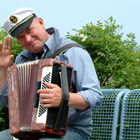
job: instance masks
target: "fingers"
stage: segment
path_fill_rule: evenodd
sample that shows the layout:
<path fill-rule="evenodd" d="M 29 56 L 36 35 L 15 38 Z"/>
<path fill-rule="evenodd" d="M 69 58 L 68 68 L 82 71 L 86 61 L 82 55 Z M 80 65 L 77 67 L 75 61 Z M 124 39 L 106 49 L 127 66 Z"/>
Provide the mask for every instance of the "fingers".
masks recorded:
<path fill-rule="evenodd" d="M 44 83 L 47 87 L 48 88 L 52 89 L 53 88 L 57 87 L 57 85 L 52 83 L 46 83 L 48 82 Z"/>
<path fill-rule="evenodd" d="M 43 98 L 44 100 L 47 99 L 52 99 L 53 98 L 53 94 L 40 94 L 40 96 L 43 102 Z"/>
<path fill-rule="evenodd" d="M 57 88 L 61 88 L 59 87 L 58 86 L 58 85 L 50 83 L 44 83 L 47 88 L 43 89 L 40 89 L 36 92 L 43 94 L 41 93 L 47 94 L 51 94 L 57 92 Z"/>
<path fill-rule="evenodd" d="M 47 87 L 46 89 L 42 89 L 38 90 L 38 92 L 40 95 L 41 103 L 42 103 L 44 107 L 58 107 L 60 105 L 62 97 L 61 90 L 61 88 L 56 84 L 49 83 L 45 83 Z"/>
<path fill-rule="evenodd" d="M 1 41 L 0 44 L 0 52 L 3 52 L 1 51 L 5 52 L 6 50 L 11 51 L 12 47 L 12 38 L 10 37 L 5 37 L 4 40 L 3 44 Z"/>
<path fill-rule="evenodd" d="M 10 50 L 11 52 L 12 46 L 12 38 L 10 37 L 6 37 L 4 40 L 3 45 L 3 49 L 2 47 L 3 51 L 8 50 Z"/>
<path fill-rule="evenodd" d="M 38 93 L 45 94 L 52 94 L 52 91 L 54 90 L 50 89 L 46 88 L 48 89 L 42 89 L 38 90 Z"/>
<path fill-rule="evenodd" d="M 40 95 L 40 100 L 42 105 L 47 108 L 55 106 L 53 102 L 55 100 L 53 98 L 54 94 L 50 94 L 42 93 Z"/>
<path fill-rule="evenodd" d="M 12 65 L 13 63 L 14 57 L 11 52 L 12 44 L 12 39 L 10 37 L 6 37 L 8 38 L 5 38 L 3 44 L 1 41 L 0 44 L 0 67 L 5 67 L 6 68 Z"/>

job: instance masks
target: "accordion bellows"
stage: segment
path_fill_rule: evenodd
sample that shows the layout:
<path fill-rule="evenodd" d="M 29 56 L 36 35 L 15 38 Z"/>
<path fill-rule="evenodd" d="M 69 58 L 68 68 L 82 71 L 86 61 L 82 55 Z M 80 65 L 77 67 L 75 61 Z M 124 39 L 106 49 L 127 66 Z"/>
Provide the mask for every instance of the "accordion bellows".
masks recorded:
<path fill-rule="evenodd" d="M 61 136 L 65 135 L 67 128 L 68 108 L 69 92 L 71 88 L 72 67 L 68 65 L 54 59 L 45 59 L 41 60 L 37 60 L 20 64 L 15 64 L 9 67 L 7 71 L 8 94 L 9 119 L 10 130 L 10 134 L 18 138 L 25 138 L 36 137 L 36 135 L 56 135 Z M 39 95 L 36 91 L 41 88 L 42 89 L 47 88 L 44 83 L 46 82 L 56 84 L 60 86 L 62 90 L 62 99 L 60 107 L 46 108 L 44 108 L 42 104 L 40 102 Z"/>

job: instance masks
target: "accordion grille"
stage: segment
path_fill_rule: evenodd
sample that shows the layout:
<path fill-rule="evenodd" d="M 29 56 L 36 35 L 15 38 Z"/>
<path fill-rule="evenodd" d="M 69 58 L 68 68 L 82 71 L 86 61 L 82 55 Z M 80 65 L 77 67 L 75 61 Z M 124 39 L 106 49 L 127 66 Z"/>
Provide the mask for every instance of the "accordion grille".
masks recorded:
<path fill-rule="evenodd" d="M 41 89 L 46 89 L 47 87 L 45 84 L 46 82 L 49 83 L 51 82 L 52 74 L 52 66 L 48 67 L 44 67 L 42 70 L 42 76 L 41 85 Z M 47 108 L 43 107 L 39 99 L 39 104 L 38 108 L 37 115 L 36 123 L 46 123 L 47 115 Z"/>

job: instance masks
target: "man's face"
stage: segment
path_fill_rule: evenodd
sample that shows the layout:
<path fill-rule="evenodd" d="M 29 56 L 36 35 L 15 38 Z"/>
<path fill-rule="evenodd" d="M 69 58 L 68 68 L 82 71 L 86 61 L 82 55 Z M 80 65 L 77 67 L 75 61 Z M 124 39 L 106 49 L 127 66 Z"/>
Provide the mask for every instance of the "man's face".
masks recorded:
<path fill-rule="evenodd" d="M 49 35 L 45 30 L 45 28 L 44 23 L 42 19 L 38 17 L 34 18 L 34 19 L 32 23 L 26 30 L 22 32 L 16 37 L 18 41 L 24 49 L 25 49 L 33 53 L 38 53 L 43 51 L 43 46 L 44 44 L 47 40 L 49 36 Z"/>

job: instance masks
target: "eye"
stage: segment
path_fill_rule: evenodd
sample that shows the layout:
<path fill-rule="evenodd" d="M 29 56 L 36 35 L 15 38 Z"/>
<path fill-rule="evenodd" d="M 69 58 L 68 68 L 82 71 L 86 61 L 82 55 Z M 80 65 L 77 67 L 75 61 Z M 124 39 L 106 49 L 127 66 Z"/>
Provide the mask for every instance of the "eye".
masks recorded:
<path fill-rule="evenodd" d="M 35 28 L 29 28 L 28 33 L 33 33 L 34 29 Z"/>
<path fill-rule="evenodd" d="M 23 39 L 23 36 L 21 35 L 16 38 L 19 40 Z"/>

